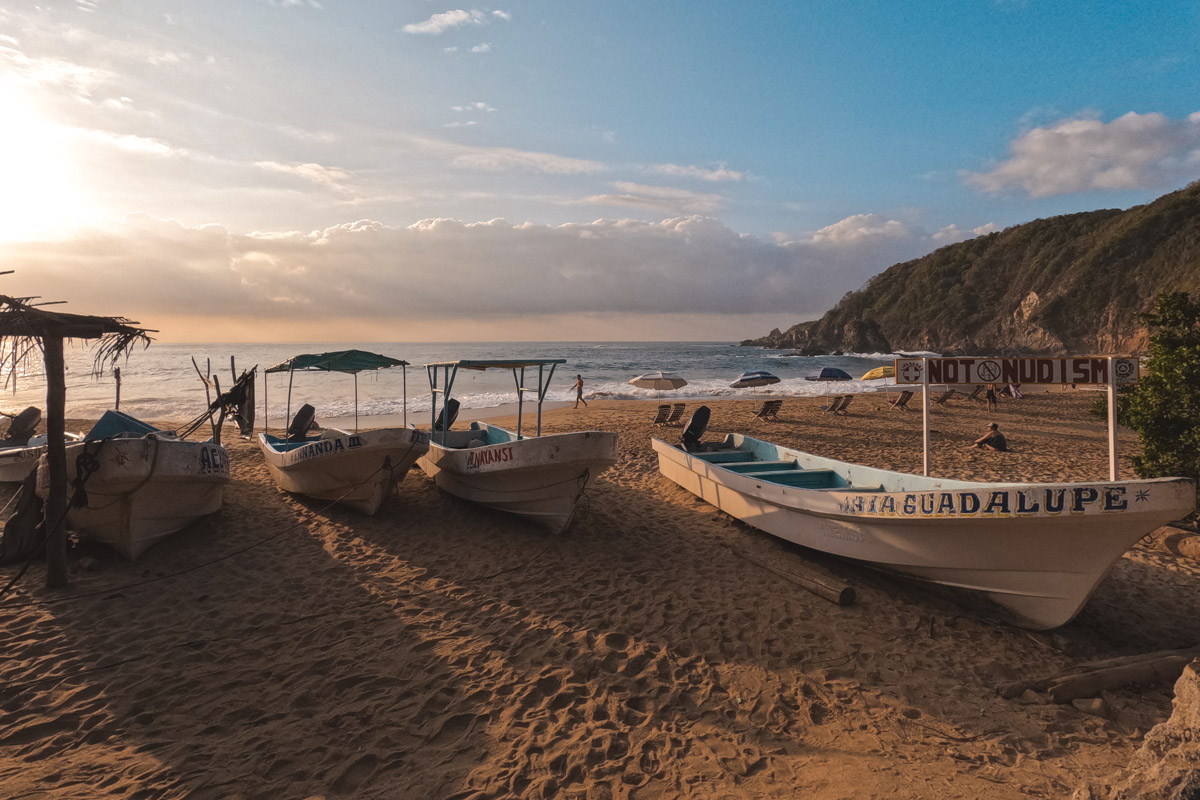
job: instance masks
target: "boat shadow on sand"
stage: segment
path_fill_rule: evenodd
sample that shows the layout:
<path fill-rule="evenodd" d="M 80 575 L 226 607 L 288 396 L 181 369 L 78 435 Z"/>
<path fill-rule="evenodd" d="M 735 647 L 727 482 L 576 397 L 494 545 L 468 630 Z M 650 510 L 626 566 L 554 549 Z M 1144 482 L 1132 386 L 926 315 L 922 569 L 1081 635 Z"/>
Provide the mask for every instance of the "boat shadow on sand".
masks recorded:
<path fill-rule="evenodd" d="M 1100 657 L 1195 642 L 1200 631 L 1168 626 L 1186 604 L 1195 605 L 1194 574 L 1181 574 L 1154 551 L 1138 550 L 1121 561 L 1074 623 L 1037 635 L 1004 624 L 970 597 L 786 547 L 716 511 L 657 475 L 646 437 L 622 437 L 622 462 L 592 483 L 568 531 L 553 537 L 518 519 L 453 498 L 414 470 L 374 518 L 275 492 L 253 448 L 239 444 L 224 510 L 151 550 L 136 565 L 99 555 L 96 572 L 78 573 L 72 593 L 110 590 L 73 603 L 13 610 L 1 691 L 6 754 L 0 778 L 17 789 L 55 791 L 86 781 L 113 792 L 125 785 L 192 797 L 344 795 L 449 797 L 568 794 L 607 784 L 615 797 L 636 788 L 684 793 L 693 782 L 736 794 L 747 786 L 810 787 L 820 774 L 797 768 L 844 758 L 874 764 L 959 760 L 963 791 L 997 789 L 968 772 L 985 757 L 1001 768 L 1015 765 L 1034 741 L 1045 775 L 1013 786 L 1063 788 L 1081 777 L 1070 762 L 1087 749 L 1130 751 L 1129 732 L 1163 711 L 1158 705 L 1105 725 L 1067 707 L 1040 716 L 995 694 L 998 681 L 1058 672 L 1073 657 Z M 785 562 L 803 559 L 857 588 L 858 604 L 838 608 L 737 555 L 740 550 Z M 90 748 L 87 767 L 65 766 L 59 757 L 80 746 Z M 120 587 L 181 572 L 145 587 Z"/>

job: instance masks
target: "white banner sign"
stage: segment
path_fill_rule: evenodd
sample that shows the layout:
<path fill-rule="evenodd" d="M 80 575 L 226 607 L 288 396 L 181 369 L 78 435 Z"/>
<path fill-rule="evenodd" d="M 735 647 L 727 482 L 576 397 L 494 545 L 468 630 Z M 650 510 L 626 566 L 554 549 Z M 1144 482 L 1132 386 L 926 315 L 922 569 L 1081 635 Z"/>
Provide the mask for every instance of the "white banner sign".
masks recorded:
<path fill-rule="evenodd" d="M 895 359 L 896 383 L 919 384 L 924 382 L 924 363 L 929 365 L 928 383 L 953 385 L 972 384 L 1065 384 L 1090 385 L 1115 383 L 1122 384 L 1138 382 L 1140 365 L 1136 358 L 1113 358 L 1115 382 L 1109 375 L 1109 359 L 1105 357 L 1041 358 L 991 358 L 966 357 L 962 358 Z"/>

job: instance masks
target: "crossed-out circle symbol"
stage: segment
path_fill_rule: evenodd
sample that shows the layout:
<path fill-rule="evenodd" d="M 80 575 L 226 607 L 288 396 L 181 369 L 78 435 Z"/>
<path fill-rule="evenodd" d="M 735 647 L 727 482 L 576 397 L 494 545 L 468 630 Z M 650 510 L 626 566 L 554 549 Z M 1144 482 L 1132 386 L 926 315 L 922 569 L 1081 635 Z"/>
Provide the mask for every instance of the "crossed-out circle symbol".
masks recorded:
<path fill-rule="evenodd" d="M 901 370 L 902 376 L 906 382 L 916 382 L 921 379 L 922 371 L 922 365 L 918 362 L 910 362 L 903 363 Z"/>
<path fill-rule="evenodd" d="M 976 369 L 976 372 L 979 378 L 986 382 L 994 382 L 1000 377 L 1001 371 L 1000 365 L 995 361 L 985 361 L 980 363 Z"/>

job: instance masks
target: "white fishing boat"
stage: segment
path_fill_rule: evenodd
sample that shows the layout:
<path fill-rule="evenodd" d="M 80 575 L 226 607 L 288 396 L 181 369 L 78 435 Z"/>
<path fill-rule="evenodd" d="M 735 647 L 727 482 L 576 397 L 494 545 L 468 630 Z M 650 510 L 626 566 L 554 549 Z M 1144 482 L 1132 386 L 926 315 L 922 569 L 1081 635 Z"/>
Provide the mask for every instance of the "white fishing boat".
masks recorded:
<path fill-rule="evenodd" d="M 267 369 L 267 373 L 289 372 L 289 417 L 292 377 L 296 371 L 309 370 L 355 374 L 355 433 L 331 427 L 315 435 L 308 435 L 314 412 L 311 405 L 304 405 L 282 438 L 262 432 L 258 438 L 269 472 L 280 489 L 318 499 L 338 502 L 372 516 L 428 447 L 428 434 L 407 425 L 405 396 L 405 427 L 357 431 L 357 376 L 359 372 L 408 365 L 404 361 L 360 350 L 349 350 L 326 353 L 300 355 Z"/>
<path fill-rule="evenodd" d="M 135 559 L 151 546 L 199 518 L 221 509 L 224 489 L 230 479 L 228 457 L 222 445 L 180 439 L 121 412 L 107 411 L 82 441 L 66 445 L 67 470 L 72 502 L 67 511 L 66 527 L 82 537 L 94 539 L 112 547 L 129 560 Z M 48 472 L 44 457 L 38 464 L 37 493 L 44 498 L 48 491 Z"/>
<path fill-rule="evenodd" d="M 542 405 L 556 366 L 566 359 L 527 359 L 523 360 L 465 360 L 426 364 L 433 396 L 431 434 L 428 452 L 418 463 L 439 488 L 458 497 L 531 520 L 557 534 L 571 523 L 578 499 L 593 479 L 618 460 L 618 437 L 614 432 L 586 431 L 541 435 Z M 450 396 L 458 370 L 511 369 L 517 388 L 517 429 L 512 431 L 475 420 L 467 430 L 450 431 L 459 404 Z M 534 437 L 523 435 L 523 395 L 534 392 L 537 399 L 537 423 Z M 527 369 L 537 367 L 537 388 L 526 387 Z M 443 401 L 439 416 L 439 396 Z"/>
<path fill-rule="evenodd" d="M 0 445 L 0 483 L 21 483 L 36 468 L 39 458 L 46 453 L 46 435 L 42 434 L 29 439 L 25 445 Z M 75 433 L 65 433 L 66 444 L 82 441 L 83 436 Z"/>
<path fill-rule="evenodd" d="M 1069 622 L 1080 610 L 1117 559 L 1150 530 L 1190 514 L 1196 497 L 1194 481 L 1180 478 L 1074 483 L 984 483 L 906 474 L 829 459 L 733 433 L 720 442 L 686 449 L 653 438 L 661 473 L 685 489 L 749 525 L 800 545 L 932 582 L 981 592 L 1016 615 L 1018 623 L 1034 629 L 1049 629 Z"/>

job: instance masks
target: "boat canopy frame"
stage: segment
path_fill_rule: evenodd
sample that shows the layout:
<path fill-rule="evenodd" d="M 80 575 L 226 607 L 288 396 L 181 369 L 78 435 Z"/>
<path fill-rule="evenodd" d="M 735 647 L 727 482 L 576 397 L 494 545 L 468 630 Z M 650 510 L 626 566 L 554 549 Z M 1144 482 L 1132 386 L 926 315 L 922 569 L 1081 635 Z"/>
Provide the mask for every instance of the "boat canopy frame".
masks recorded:
<path fill-rule="evenodd" d="M 294 371 L 319 371 L 354 374 L 355 398 L 355 433 L 358 433 L 359 424 L 358 401 L 358 373 L 364 371 L 375 371 L 400 366 L 402 370 L 403 402 L 403 425 L 407 428 L 407 380 L 406 369 L 410 362 L 367 351 L 353 349 L 315 354 L 301 354 L 288 359 L 265 370 L 265 374 L 287 372 L 289 376 L 287 410 L 285 420 L 285 426 L 291 418 L 290 410 L 294 375 Z M 268 382 L 264 380 L 264 433 L 269 430 Z"/>
<path fill-rule="evenodd" d="M 431 438 L 441 434 L 439 444 L 445 444 L 448 425 L 444 425 L 442 431 L 434 431 L 439 411 L 438 396 L 442 397 L 441 407 L 444 411 L 451 394 L 459 369 L 482 371 L 490 369 L 511 369 L 516 387 L 517 399 L 517 440 L 522 439 L 524 393 L 534 392 L 537 398 L 537 409 L 536 436 L 541 436 L 542 405 L 557 365 L 566 363 L 566 359 L 508 359 L 486 360 L 461 360 L 427 363 L 426 367 L 431 391 Z M 537 367 L 537 388 L 526 386 L 526 368 Z"/>

